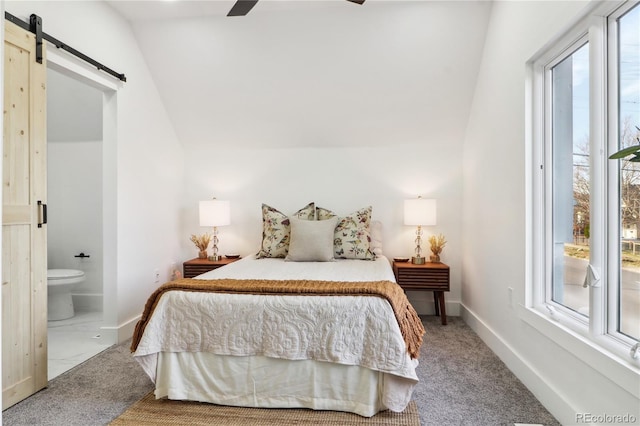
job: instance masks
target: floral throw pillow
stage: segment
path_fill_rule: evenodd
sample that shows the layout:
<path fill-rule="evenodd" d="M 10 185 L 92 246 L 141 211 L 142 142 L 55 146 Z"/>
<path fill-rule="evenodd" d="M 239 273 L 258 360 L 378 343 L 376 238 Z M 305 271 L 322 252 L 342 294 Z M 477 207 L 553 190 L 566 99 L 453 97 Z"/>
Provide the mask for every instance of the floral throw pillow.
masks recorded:
<path fill-rule="evenodd" d="M 287 256 L 290 239 L 290 224 L 289 217 L 276 209 L 263 203 L 262 206 L 263 228 L 263 235 L 261 248 L 255 257 L 260 258 L 283 258 Z M 315 220 L 315 204 L 312 202 L 292 215 L 290 215 L 304 220 Z"/>
<path fill-rule="evenodd" d="M 336 258 L 374 260 L 376 256 L 371 249 L 371 243 L 370 228 L 372 207 L 368 206 L 339 219 L 334 232 L 334 253 Z M 316 208 L 317 220 L 325 220 L 338 215 L 331 211 L 320 207 Z"/>

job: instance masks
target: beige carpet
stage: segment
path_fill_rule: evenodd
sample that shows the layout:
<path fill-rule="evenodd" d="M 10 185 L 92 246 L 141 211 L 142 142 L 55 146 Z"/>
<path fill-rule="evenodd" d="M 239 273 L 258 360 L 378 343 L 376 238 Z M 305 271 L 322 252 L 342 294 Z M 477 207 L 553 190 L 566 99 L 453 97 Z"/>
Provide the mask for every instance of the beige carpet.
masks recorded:
<path fill-rule="evenodd" d="M 109 424 L 115 426 L 125 425 L 129 426 L 160 425 L 217 425 L 230 426 L 305 425 L 332 425 L 337 426 L 368 425 L 383 426 L 420 426 L 416 403 L 412 400 L 403 413 L 395 413 L 387 411 L 382 412 L 370 418 L 366 418 L 355 414 L 330 411 L 317 411 L 305 409 L 269 409 L 233 407 L 186 401 L 156 400 L 152 392 L 130 407 L 121 415 Z"/>

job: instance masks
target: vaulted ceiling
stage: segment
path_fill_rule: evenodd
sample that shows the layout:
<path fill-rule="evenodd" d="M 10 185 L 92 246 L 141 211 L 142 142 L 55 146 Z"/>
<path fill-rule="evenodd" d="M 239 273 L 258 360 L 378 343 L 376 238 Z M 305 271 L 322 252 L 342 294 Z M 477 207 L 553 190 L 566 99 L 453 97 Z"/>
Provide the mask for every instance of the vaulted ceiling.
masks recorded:
<path fill-rule="evenodd" d="M 246 17 L 226 17 L 234 1 L 109 1 L 113 8 L 130 21 L 138 42 L 178 136 L 185 145 L 211 144 L 239 147 L 272 147 L 377 146 L 463 139 L 481 57 L 491 4 L 485 1 L 397 1 L 367 0 L 362 6 L 342 0 L 308 1 L 261 0 Z"/>

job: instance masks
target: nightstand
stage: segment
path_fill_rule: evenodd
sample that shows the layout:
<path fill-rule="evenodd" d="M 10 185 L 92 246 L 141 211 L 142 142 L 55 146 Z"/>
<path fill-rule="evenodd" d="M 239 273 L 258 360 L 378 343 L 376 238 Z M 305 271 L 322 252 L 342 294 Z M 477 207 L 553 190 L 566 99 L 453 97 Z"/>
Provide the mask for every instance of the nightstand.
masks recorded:
<path fill-rule="evenodd" d="M 424 290 L 433 291 L 435 308 L 435 314 L 441 316 L 441 321 L 442 325 L 447 325 L 444 291 L 450 291 L 449 266 L 442 263 L 427 263 L 419 265 L 408 262 L 397 262 L 393 261 L 393 270 L 397 283 L 405 290 Z"/>
<path fill-rule="evenodd" d="M 223 266 L 233 262 L 240 259 L 236 258 L 234 259 L 222 258 L 217 261 L 212 261 L 207 259 L 196 258 L 183 262 L 183 274 L 184 278 L 192 278 L 196 276 Z"/>

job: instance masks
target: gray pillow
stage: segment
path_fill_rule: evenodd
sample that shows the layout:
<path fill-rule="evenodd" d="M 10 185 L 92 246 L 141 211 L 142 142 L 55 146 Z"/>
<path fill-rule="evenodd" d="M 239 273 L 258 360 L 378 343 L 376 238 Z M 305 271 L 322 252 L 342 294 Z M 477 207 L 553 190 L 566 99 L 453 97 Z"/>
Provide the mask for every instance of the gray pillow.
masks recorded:
<path fill-rule="evenodd" d="M 338 218 L 334 217 L 326 220 L 318 221 L 301 220 L 291 216 L 290 221 L 291 231 L 289 249 L 285 261 L 304 261 L 325 262 L 334 260 L 334 251 L 333 240 Z"/>

